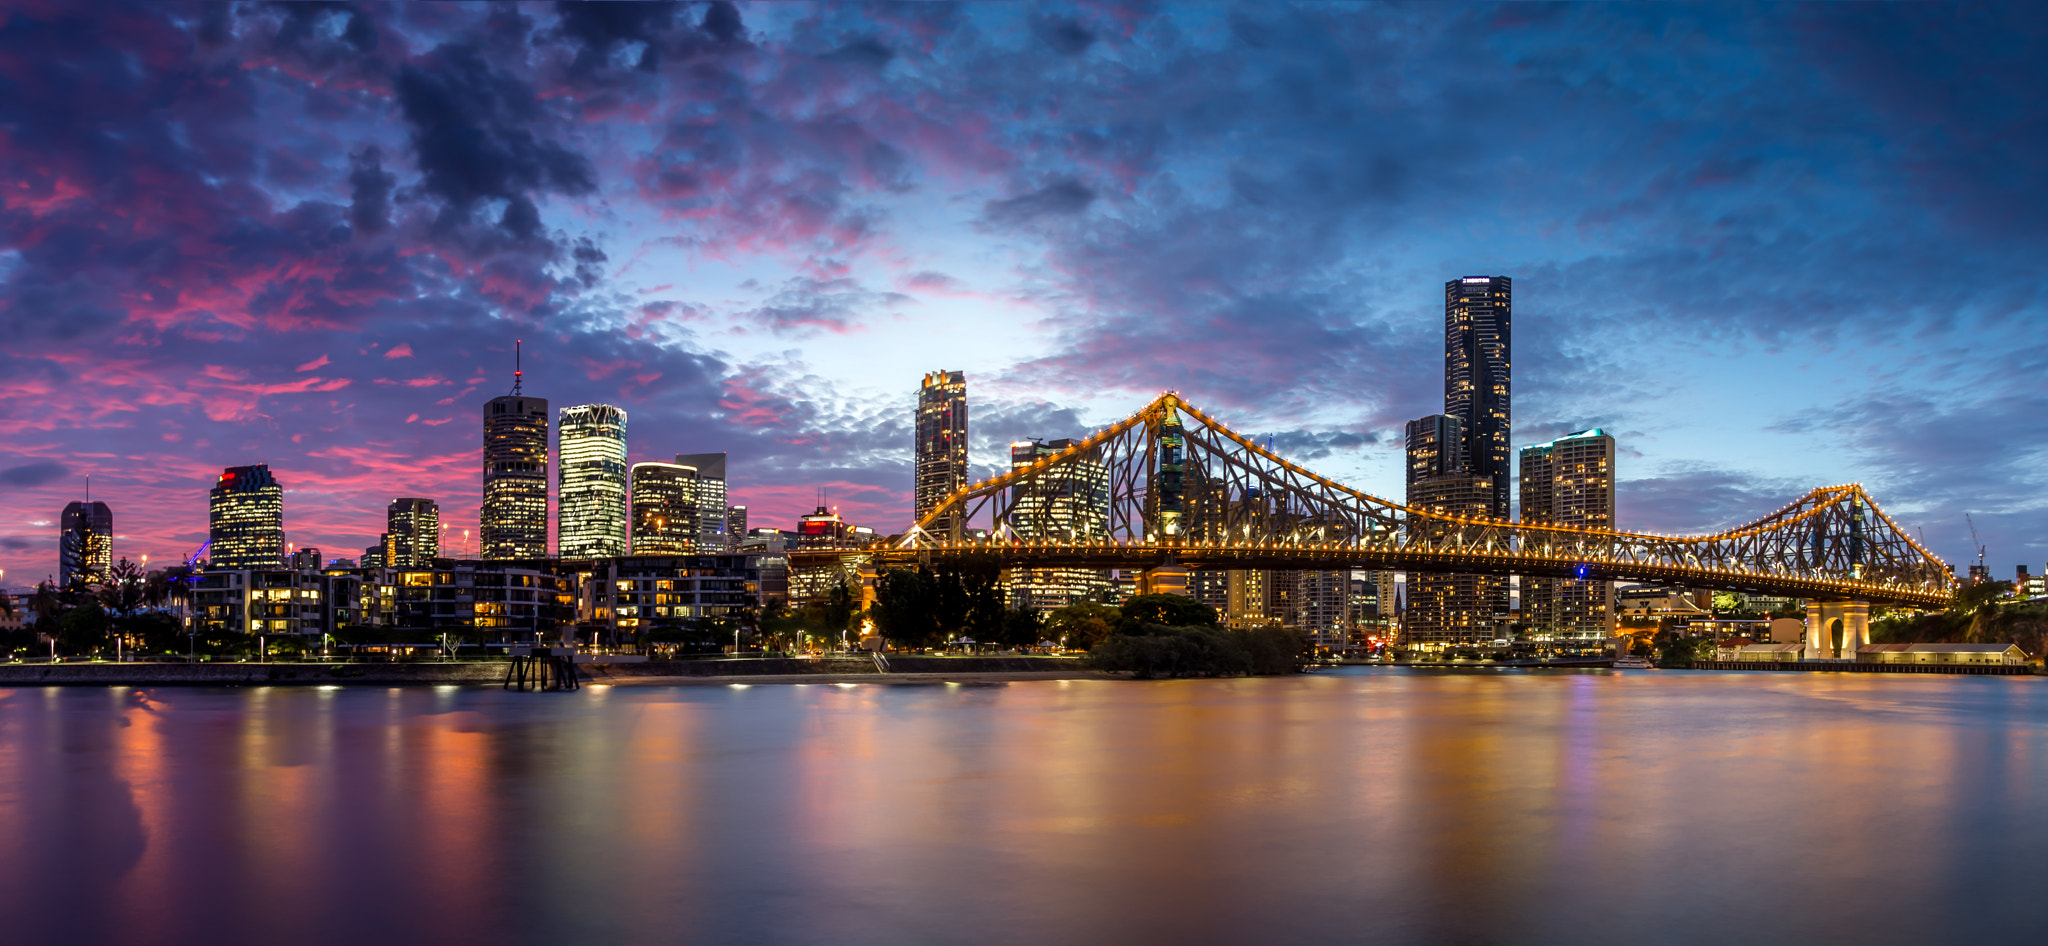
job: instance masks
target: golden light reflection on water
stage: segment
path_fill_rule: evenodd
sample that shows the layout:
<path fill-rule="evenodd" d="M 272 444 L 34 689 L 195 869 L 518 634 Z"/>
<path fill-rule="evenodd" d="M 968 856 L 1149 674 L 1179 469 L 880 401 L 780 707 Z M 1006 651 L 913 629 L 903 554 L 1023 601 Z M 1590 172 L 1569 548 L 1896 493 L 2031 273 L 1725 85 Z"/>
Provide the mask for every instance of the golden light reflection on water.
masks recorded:
<path fill-rule="evenodd" d="M 510 694 L 486 689 L 0 690 L 0 907 L 33 919 L 25 935 L 158 942 L 250 942 L 289 928 L 294 942 L 632 941 L 873 942 L 1634 941 L 1645 927 L 1680 931 L 1674 941 L 1922 941 L 1962 932 L 1996 940 L 2042 881 L 2045 693 L 2037 680 L 1756 674 L 1471 674 L 1373 671 L 1270 680 L 608 689 L 571 694 Z"/>

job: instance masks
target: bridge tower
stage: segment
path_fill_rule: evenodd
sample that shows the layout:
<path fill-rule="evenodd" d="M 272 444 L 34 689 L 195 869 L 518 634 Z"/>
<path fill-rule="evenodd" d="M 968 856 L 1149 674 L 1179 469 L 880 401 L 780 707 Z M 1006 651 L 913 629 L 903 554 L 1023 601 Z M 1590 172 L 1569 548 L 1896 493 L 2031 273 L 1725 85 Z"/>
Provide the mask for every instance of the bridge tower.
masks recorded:
<path fill-rule="evenodd" d="M 1806 613 L 1805 655 L 1807 659 L 1854 659 L 1859 647 L 1870 643 L 1868 616 L 1869 603 L 1863 600 L 1833 601 L 1806 600 L 1804 604 Z"/>

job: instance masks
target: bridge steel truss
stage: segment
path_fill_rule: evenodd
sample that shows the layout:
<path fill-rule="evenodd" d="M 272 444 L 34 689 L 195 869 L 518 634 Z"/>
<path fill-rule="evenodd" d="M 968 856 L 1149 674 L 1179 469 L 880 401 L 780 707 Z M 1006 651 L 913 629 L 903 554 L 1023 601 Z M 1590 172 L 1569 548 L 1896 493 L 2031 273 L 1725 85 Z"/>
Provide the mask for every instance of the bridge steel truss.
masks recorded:
<path fill-rule="evenodd" d="M 1363 493 L 1295 465 L 1168 392 L 1130 416 L 1049 457 L 959 490 L 905 533 L 867 552 L 879 567 L 900 566 L 958 555 L 995 553 L 1017 567 L 1324 569 L 1348 568 L 1646 581 L 1821 600 L 1855 600 L 1923 607 L 1945 604 L 1953 579 L 1950 568 L 1907 535 L 1857 484 L 1818 488 L 1762 519 L 1709 535 L 1667 536 L 1447 515 L 1411 508 Z M 1077 521 L 1068 506 L 1026 499 L 1107 474 L 1108 492 L 1102 515 Z M 969 522 L 989 522 L 985 535 L 966 532 Z M 798 553 L 799 560 L 839 553 Z"/>

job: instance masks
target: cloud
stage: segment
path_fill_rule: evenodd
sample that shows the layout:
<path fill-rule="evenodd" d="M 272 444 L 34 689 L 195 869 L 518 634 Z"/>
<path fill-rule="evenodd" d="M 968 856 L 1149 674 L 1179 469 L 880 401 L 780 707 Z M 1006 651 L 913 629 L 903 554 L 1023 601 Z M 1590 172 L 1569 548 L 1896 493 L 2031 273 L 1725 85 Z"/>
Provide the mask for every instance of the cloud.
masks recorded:
<path fill-rule="evenodd" d="M 797 277 L 787 281 L 760 306 L 745 313 L 750 320 L 777 333 L 802 335 L 821 331 L 841 334 L 860 330 L 864 317 L 878 310 L 915 300 L 900 293 L 868 290 L 854 280 L 845 278 L 823 279 Z"/>
<path fill-rule="evenodd" d="M 0 469 L 0 482 L 10 486 L 24 488 L 38 487 L 64 478 L 69 475 L 69 470 L 64 464 L 53 461 L 42 461 Z"/>
<path fill-rule="evenodd" d="M 401 342 L 401 343 L 387 350 L 382 357 L 386 359 L 393 359 L 408 358 L 413 356 L 413 350 L 410 344 Z"/>
<path fill-rule="evenodd" d="M 432 51 L 419 66 L 407 64 L 399 72 L 393 89 L 402 115 L 412 127 L 411 141 L 424 189 L 444 202 L 438 225 L 445 231 L 477 224 L 476 211 L 491 203 L 502 206 L 495 226 L 519 241 L 539 239 L 539 218 L 533 197 L 545 193 L 584 195 L 596 188 L 595 169 L 586 157 L 548 137 L 548 119 L 528 82 L 492 66 L 477 47 L 447 43 Z"/>
<path fill-rule="evenodd" d="M 1053 182 L 1040 189 L 1016 197 L 990 201 L 985 205 L 984 216 L 989 222 L 1002 226 L 1016 226 L 1032 223 L 1041 218 L 1074 216 L 1084 212 L 1096 198 L 1095 192 L 1075 179 L 1066 179 Z"/>

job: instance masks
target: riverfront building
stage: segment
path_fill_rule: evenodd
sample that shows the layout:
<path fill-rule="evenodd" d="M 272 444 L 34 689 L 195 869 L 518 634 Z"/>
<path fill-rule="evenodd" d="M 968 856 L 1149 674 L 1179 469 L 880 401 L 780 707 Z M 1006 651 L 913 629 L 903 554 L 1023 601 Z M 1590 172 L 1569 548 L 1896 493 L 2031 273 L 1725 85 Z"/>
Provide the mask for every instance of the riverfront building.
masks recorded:
<path fill-rule="evenodd" d="M 60 521 L 58 581 L 60 587 L 69 587 L 74 579 L 93 574 L 104 575 L 112 563 L 113 517 L 110 508 L 102 501 L 73 501 L 64 508 Z"/>
<path fill-rule="evenodd" d="M 1050 467 L 1047 471 L 1018 482 L 1014 488 L 1015 503 L 1008 521 L 1019 539 L 1070 542 L 1102 541 L 1108 537 L 1109 481 L 1107 469 L 1098 461 L 1085 459 Z M 1081 601 L 1098 599 L 1110 586 L 1105 570 L 1078 568 L 1016 568 L 1009 570 L 1005 586 L 1012 606 L 1048 612 Z M 1075 446 L 1076 440 L 1061 439 L 1048 442 L 1026 441 L 1011 443 L 1011 471 L 1019 470 Z"/>
<path fill-rule="evenodd" d="M 938 371 L 924 375 L 917 404 L 914 470 L 914 521 L 919 521 L 943 504 L 945 499 L 965 486 L 968 479 L 968 410 L 963 372 Z M 928 529 L 936 534 L 950 534 L 951 522 L 935 522 Z"/>
<path fill-rule="evenodd" d="M 593 631 L 616 642 L 632 642 L 657 629 L 706 628 L 708 622 L 738 622 L 758 602 L 759 578 L 751 557 L 735 554 L 639 555 L 561 563 L 563 576 L 571 578 L 576 598 L 577 623 L 586 638 Z"/>
<path fill-rule="evenodd" d="M 1465 464 L 1471 475 L 1488 478 L 1494 490 L 1484 514 L 1501 520 L 1509 517 L 1511 364 L 1511 278 L 1499 277 L 1466 277 L 1445 283 L 1445 414 L 1458 418 L 1463 432 Z"/>
<path fill-rule="evenodd" d="M 694 549 L 701 553 L 717 553 L 731 551 L 735 539 L 724 514 L 728 501 L 728 483 L 727 454 L 723 452 L 675 455 L 675 463 L 696 470 L 695 504 L 698 511 L 697 532 Z"/>
<path fill-rule="evenodd" d="M 672 463 L 642 462 L 631 467 L 632 549 L 634 554 L 668 554 L 688 552 L 695 546 L 699 529 L 696 496 L 697 471 L 692 467 Z"/>
<path fill-rule="evenodd" d="M 544 558 L 548 553 L 549 493 L 549 403 L 546 399 L 522 395 L 517 379 L 512 394 L 487 401 L 483 415 L 483 472 L 479 530 L 479 550 L 483 560 Z"/>
<path fill-rule="evenodd" d="M 439 523 L 438 506 L 433 500 L 421 498 L 400 498 L 392 501 L 387 508 L 387 530 L 382 539 L 379 563 L 402 568 L 423 567 L 439 556 Z"/>
<path fill-rule="evenodd" d="M 560 460 L 558 470 L 558 501 L 557 548 L 562 558 L 591 558 L 626 554 L 629 542 L 629 476 L 626 437 L 627 413 L 618 407 L 601 403 L 562 408 L 559 414 Z"/>
<path fill-rule="evenodd" d="M 1409 571 L 1407 606 L 1404 630 L 1410 644 L 1426 646 L 1469 645 L 1492 641 L 1503 635 L 1508 614 L 1507 580 L 1503 576 Z M 1495 491 L 1491 478 L 1480 476 L 1442 476 L 1422 480 L 1409 485 L 1405 503 L 1411 508 L 1453 516 L 1487 516 Z M 1410 528 L 1441 530 L 1443 526 L 1423 520 Z"/>
<path fill-rule="evenodd" d="M 189 618 L 196 630 L 277 637 L 291 635 L 314 636 L 331 633 L 344 626 L 361 623 L 355 604 L 360 596 L 360 576 L 348 571 L 325 572 L 316 568 L 273 567 L 241 569 L 209 567 L 197 579 L 191 591 Z"/>
<path fill-rule="evenodd" d="M 209 569 L 279 569 L 284 564 L 285 550 L 282 508 L 282 487 L 265 464 L 226 468 L 209 493 Z"/>
<path fill-rule="evenodd" d="M 1617 452 L 1615 438 L 1596 428 L 1572 433 L 1553 441 L 1524 447 L 1520 452 L 1520 505 L 1522 522 L 1611 531 L 1615 524 L 1615 477 Z M 1551 640 L 1568 649 L 1598 649 L 1618 627 L 1614 588 L 1612 582 L 1525 576 L 1521 580 L 1521 622 L 1529 625 L 1535 640 Z"/>

